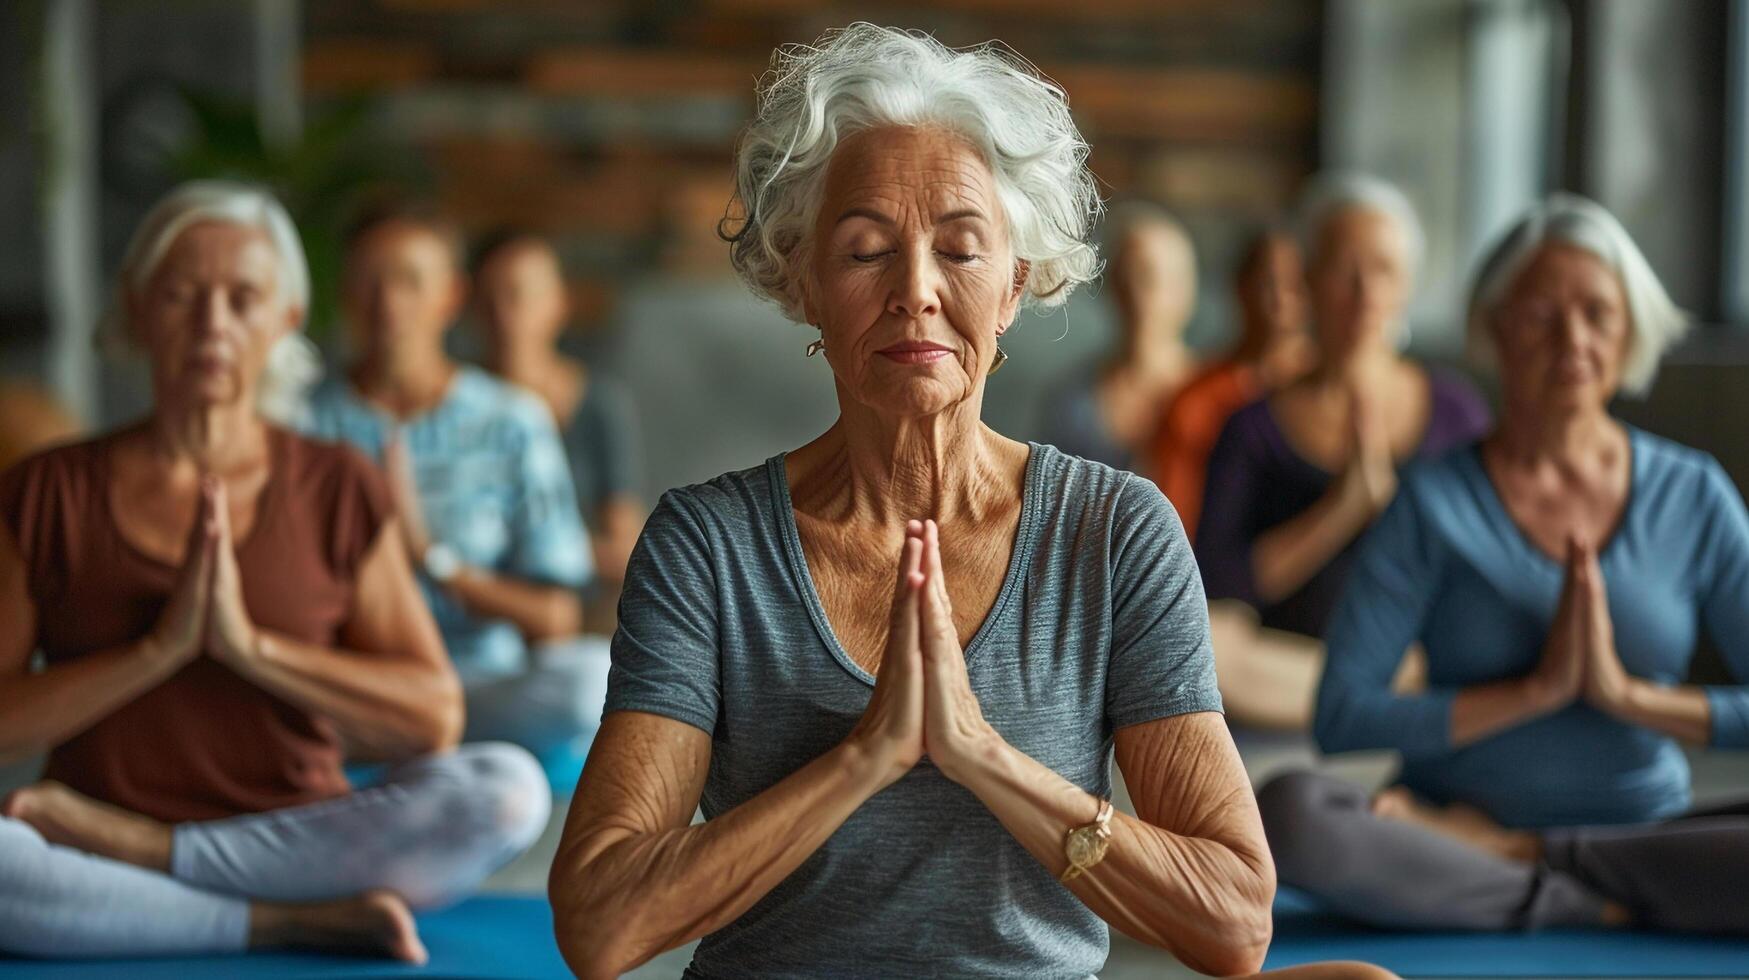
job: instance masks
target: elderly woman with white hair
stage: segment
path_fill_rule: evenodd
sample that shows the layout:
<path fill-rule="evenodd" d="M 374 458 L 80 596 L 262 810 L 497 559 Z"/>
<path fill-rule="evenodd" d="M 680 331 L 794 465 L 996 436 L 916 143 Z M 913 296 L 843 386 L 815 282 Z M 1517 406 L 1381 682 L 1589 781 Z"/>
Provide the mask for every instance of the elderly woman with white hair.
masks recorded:
<path fill-rule="evenodd" d="M 761 465 L 663 495 L 631 559 L 614 645 L 608 709 L 571 812 L 550 884 L 560 948 L 580 976 L 608 977 L 702 936 L 688 976 L 1088 976 L 1103 967 L 1111 924 L 1212 973 L 1256 970 L 1269 940 L 1273 873 L 1246 778 L 1218 711 L 1203 601 L 1190 551 L 1167 501 L 1144 479 L 994 433 L 978 416 L 999 340 L 1025 302 L 1055 303 L 1096 270 L 1087 230 L 1099 204 L 1062 91 L 995 46 L 954 51 L 925 36 L 862 24 L 780 52 L 738 153 L 739 228 L 731 237 L 736 268 L 795 319 L 813 325 L 837 386 L 841 416 L 818 440 Z M 1109 767 L 1114 746 L 1138 815 L 1113 814 Z"/>
<path fill-rule="evenodd" d="M 226 952 L 264 946 L 365 950 L 419 962 L 425 958 L 408 907 L 452 901 L 529 845 L 542 827 L 551 802 L 537 764 L 510 745 L 454 746 L 463 721 L 460 689 L 398 541 L 388 490 L 372 464 L 353 451 L 306 440 L 279 426 L 319 363 L 300 331 L 308 301 L 308 274 L 297 232 L 282 207 L 266 193 L 232 183 L 196 181 L 174 190 L 146 216 L 123 260 L 112 333 L 150 359 L 154 401 L 148 418 L 97 438 L 35 454 L 0 477 L 0 758 L 48 752 L 46 778 L 0 802 L 0 952 L 47 957 Z M 344 748 L 391 763 L 380 785 L 353 791 L 340 767 Z"/>
<path fill-rule="evenodd" d="M 1684 684 L 1703 625 L 1739 682 L 1749 682 L 1749 514 L 1731 481 L 1712 457 L 1622 424 L 1607 409 L 1616 392 L 1643 393 L 1665 348 L 1682 334 L 1686 323 L 1627 234 L 1609 213 L 1590 201 L 1561 193 L 1535 208 L 1515 225 L 1481 267 L 1471 303 L 1470 339 L 1500 371 L 1505 399 L 1499 425 L 1482 441 L 1415 470 L 1370 535 L 1328 632 L 1328 664 L 1318 696 L 1316 735 L 1326 752 L 1389 747 L 1404 757 L 1396 784 L 1374 797 L 1340 780 L 1303 773 L 1279 777 L 1259 794 L 1281 877 L 1356 918 L 1384 926 L 1514 929 L 1564 925 L 1749 933 L 1749 804 L 1691 813 L 1689 768 L 1679 744 L 1749 747 L 1749 687 Z M 1388 687 L 1406 644 L 1425 645 L 1429 682 L 1424 694 L 1396 695 Z"/>
<path fill-rule="evenodd" d="M 1300 207 L 1316 362 L 1307 376 L 1232 414 L 1211 452 L 1195 546 L 1211 611 L 1217 667 L 1230 718 L 1250 726 L 1307 730 L 1324 650 L 1318 642 L 1352 565 L 1357 541 L 1396 494 L 1398 468 L 1413 460 L 1434 458 L 1481 435 L 1489 422 L 1487 406 L 1469 383 L 1457 374 L 1428 368 L 1405 356 L 1405 313 L 1423 246 L 1420 227 L 1409 201 L 1393 186 L 1369 175 L 1335 174 L 1314 179 Z"/>

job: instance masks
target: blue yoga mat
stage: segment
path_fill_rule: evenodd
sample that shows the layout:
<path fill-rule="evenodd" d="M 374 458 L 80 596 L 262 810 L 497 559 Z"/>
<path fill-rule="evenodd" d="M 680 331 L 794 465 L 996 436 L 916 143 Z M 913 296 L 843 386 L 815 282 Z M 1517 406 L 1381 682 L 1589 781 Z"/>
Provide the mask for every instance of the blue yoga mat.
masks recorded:
<path fill-rule="evenodd" d="M 1408 977 L 1749 977 L 1749 939 L 1672 935 L 1659 933 L 1564 929 L 1525 934 L 1484 934 L 1461 932 L 1400 932 L 1368 929 L 1323 911 L 1301 893 L 1283 887 L 1276 903 L 1274 940 L 1265 967 L 1272 969 L 1331 959 L 1352 959 L 1373 963 Z"/>
<path fill-rule="evenodd" d="M 253 979 L 258 978 L 506 978 L 512 980 L 570 977 L 553 938 L 550 909 L 544 898 L 487 896 L 471 899 L 450 909 L 418 916 L 419 932 L 430 954 L 430 963 L 421 968 L 382 959 L 265 952 L 246 955 L 45 962 L 0 958 L 0 978 L 7 980 L 88 980 L 182 980 L 193 977 Z"/>
<path fill-rule="evenodd" d="M 1738 977 L 1749 975 L 1749 940 L 1562 929 L 1527 935 L 1384 932 L 1357 926 L 1321 911 L 1302 896 L 1285 889 L 1277 903 L 1275 940 L 1266 965 L 1272 969 L 1322 960 L 1355 959 L 1376 963 L 1407 977 Z M 0 979 L 180 980 L 191 977 L 262 978 L 568 978 L 552 936 L 550 910 L 542 898 L 478 897 L 448 910 L 419 916 L 420 932 L 432 956 L 422 969 L 377 959 L 272 953 L 231 956 L 49 962 L 0 959 Z"/>

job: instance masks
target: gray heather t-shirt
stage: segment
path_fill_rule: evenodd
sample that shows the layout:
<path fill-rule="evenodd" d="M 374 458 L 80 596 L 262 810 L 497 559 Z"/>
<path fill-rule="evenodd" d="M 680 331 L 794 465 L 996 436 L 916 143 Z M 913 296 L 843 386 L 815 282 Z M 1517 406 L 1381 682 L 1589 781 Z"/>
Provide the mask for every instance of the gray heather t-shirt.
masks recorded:
<path fill-rule="evenodd" d="M 1011 563 L 992 610 L 965 650 L 972 687 L 988 720 L 1009 743 L 1091 793 L 1108 796 L 1113 735 L 1118 728 L 1182 713 L 1220 710 L 1200 576 L 1176 514 L 1155 485 L 1140 478 L 1033 443 Z M 875 679 L 855 664 L 835 638 L 815 592 L 798 538 L 782 455 L 758 467 L 664 494 L 632 558 L 620 608 L 606 710 L 650 711 L 710 732 L 713 753 L 700 808 L 711 819 L 752 798 L 844 740 L 865 709 Z M 925 762 L 862 805 L 819 850 L 736 921 L 703 939 L 687 975 L 696 978 L 890 976 L 1086 977 L 1102 968 L 1108 952 L 1108 927 L 1017 843 L 978 799 Z"/>

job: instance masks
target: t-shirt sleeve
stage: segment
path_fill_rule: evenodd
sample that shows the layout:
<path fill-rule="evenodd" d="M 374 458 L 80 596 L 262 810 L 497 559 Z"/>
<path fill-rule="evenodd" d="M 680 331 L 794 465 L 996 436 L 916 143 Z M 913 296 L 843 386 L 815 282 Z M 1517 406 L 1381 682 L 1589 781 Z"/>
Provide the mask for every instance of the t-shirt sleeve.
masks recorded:
<path fill-rule="evenodd" d="M 1437 595 L 1444 557 L 1416 498 L 1420 489 L 1409 481 L 1361 541 L 1360 551 L 1325 634 L 1327 657 L 1316 700 L 1313 736 L 1324 753 L 1381 748 L 1395 749 L 1410 758 L 1443 754 L 1450 746 L 1450 714 L 1456 691 L 1436 688 L 1420 694 L 1400 695 L 1391 691 L 1392 680 L 1408 646 L 1418 638 L 1427 613 Z"/>
<path fill-rule="evenodd" d="M 1252 432 L 1252 412 L 1235 413 L 1224 426 L 1209 456 L 1195 551 L 1208 599 L 1235 599 L 1259 608 L 1262 604 L 1255 582 L 1251 558 L 1253 543 L 1258 534 L 1258 497 L 1271 482 Z"/>
<path fill-rule="evenodd" d="M 1107 718 L 1113 730 L 1169 716 L 1222 709 L 1215 674 L 1206 603 L 1193 555 L 1173 507 L 1153 483 L 1130 475 L 1121 486 L 1112 514 L 1112 637 L 1105 696 Z"/>
<path fill-rule="evenodd" d="M 384 475 L 378 466 L 353 447 L 337 445 L 323 449 L 332 454 L 322 512 L 327 515 L 326 524 L 330 561 L 342 578 L 352 579 L 386 524 L 395 516 L 393 500 Z"/>
<path fill-rule="evenodd" d="M 522 443 L 514 476 L 516 483 L 510 514 L 512 545 L 505 570 L 516 576 L 550 585 L 580 588 L 593 576 L 594 569 L 562 441 L 546 409 L 530 396 L 515 403 L 513 417 L 520 429 Z"/>
<path fill-rule="evenodd" d="M 717 724 L 721 699 L 717 593 L 707 537 L 689 502 L 674 491 L 663 496 L 646 524 L 630 559 L 618 611 L 618 627 L 612 641 L 610 670 L 605 711 L 642 711 L 664 716 L 713 733 Z"/>
<path fill-rule="evenodd" d="M 1699 508 L 1708 526 L 1704 538 L 1708 548 L 1701 609 L 1703 623 L 1738 684 L 1704 687 L 1710 710 L 1710 744 L 1723 748 L 1749 748 L 1749 519 L 1741 495 L 1721 466 L 1708 458 Z"/>
<path fill-rule="evenodd" d="M 65 470 L 60 464 L 64 453 L 49 452 L 38 454 L 16 463 L 0 474 L 0 517 L 25 569 L 27 590 L 32 601 L 40 607 L 47 596 L 57 592 L 65 577 L 65 562 L 55 560 L 61 549 L 55 548 L 57 536 L 64 536 L 67 530 L 63 525 L 64 507 L 58 506 L 69 496 Z"/>

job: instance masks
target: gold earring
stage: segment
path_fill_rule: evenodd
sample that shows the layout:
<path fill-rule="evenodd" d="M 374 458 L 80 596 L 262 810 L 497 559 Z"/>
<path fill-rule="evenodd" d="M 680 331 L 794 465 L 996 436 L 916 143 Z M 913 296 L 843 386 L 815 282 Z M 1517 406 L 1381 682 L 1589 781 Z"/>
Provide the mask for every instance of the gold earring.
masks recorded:
<path fill-rule="evenodd" d="M 806 357 L 812 357 L 824 350 L 825 346 L 823 338 L 817 339 L 806 346 Z"/>
<path fill-rule="evenodd" d="M 995 352 L 995 356 L 987 374 L 992 375 L 998 371 L 1005 363 L 1010 356 L 997 344 Z"/>

